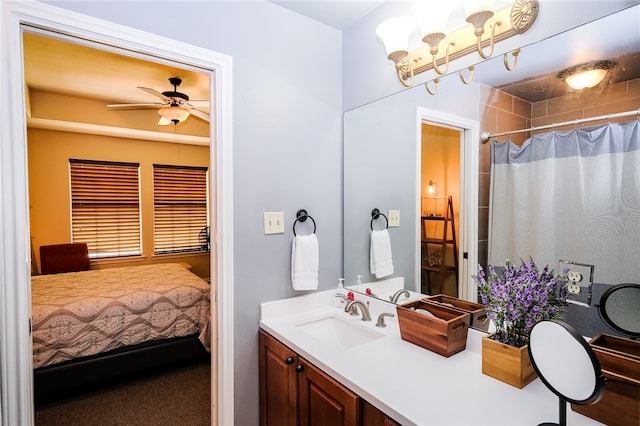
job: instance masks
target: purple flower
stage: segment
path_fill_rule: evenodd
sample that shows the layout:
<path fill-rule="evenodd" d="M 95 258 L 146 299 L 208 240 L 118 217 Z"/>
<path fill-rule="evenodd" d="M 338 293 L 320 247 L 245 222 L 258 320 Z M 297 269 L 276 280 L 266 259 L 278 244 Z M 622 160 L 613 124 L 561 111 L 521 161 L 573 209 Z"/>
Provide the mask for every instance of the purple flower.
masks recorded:
<path fill-rule="evenodd" d="M 480 299 L 487 307 L 487 316 L 494 322 L 501 341 L 510 344 L 518 345 L 526 342 L 531 328 L 539 321 L 545 319 L 560 318 L 563 314 L 566 306 L 567 288 L 566 290 L 568 268 L 557 275 L 547 266 L 540 269 L 531 258 L 529 264 L 522 261 L 520 266 L 516 267 L 507 259 L 502 276 L 498 276 L 493 265 L 488 265 L 488 274 L 479 264 L 477 276 L 473 276 L 478 286 Z"/>

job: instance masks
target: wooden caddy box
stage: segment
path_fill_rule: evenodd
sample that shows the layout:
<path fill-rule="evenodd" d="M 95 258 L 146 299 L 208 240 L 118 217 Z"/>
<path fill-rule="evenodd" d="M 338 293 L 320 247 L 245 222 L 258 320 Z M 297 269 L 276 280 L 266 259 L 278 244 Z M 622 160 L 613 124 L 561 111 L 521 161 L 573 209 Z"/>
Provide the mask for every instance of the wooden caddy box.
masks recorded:
<path fill-rule="evenodd" d="M 633 340 L 605 334 L 598 334 L 592 338 L 589 343 L 599 362 L 603 373 L 606 378 L 605 389 L 602 399 L 593 405 L 583 405 L 571 404 L 572 410 L 609 425 L 627 425 L 638 426 L 640 422 L 640 341 Z"/>
<path fill-rule="evenodd" d="M 470 314 L 470 321 L 469 326 L 482 330 L 487 331 L 489 327 L 490 321 L 486 314 L 486 307 L 481 304 L 467 301 L 443 294 L 436 294 L 438 295 L 427 296 L 421 300 L 444 304 L 445 306 L 452 305 L 451 307 Z"/>
<path fill-rule="evenodd" d="M 396 306 L 401 337 L 402 339 L 443 356 L 448 357 L 465 349 L 470 318 L 469 314 L 437 303 L 421 300 Z M 434 317 L 412 310 L 415 309 L 423 309 L 432 313 Z"/>

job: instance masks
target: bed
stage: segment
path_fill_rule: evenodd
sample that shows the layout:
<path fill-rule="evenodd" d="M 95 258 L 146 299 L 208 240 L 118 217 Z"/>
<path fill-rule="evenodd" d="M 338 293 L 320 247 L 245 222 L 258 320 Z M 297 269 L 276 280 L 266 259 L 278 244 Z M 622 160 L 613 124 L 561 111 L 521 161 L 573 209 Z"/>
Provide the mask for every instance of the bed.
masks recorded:
<path fill-rule="evenodd" d="M 42 397 L 85 385 L 132 374 L 143 369 L 150 369 L 207 355 L 210 350 L 210 285 L 178 263 L 170 263 L 32 276 L 32 328 L 34 377 L 36 398 Z"/>

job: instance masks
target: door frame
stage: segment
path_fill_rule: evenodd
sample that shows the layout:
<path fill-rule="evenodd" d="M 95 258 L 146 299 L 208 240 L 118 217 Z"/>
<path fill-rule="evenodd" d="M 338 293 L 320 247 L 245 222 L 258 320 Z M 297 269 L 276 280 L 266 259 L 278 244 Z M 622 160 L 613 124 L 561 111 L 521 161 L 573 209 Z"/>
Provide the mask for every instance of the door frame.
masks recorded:
<path fill-rule="evenodd" d="M 415 196 L 417 200 L 415 214 L 416 219 L 415 228 L 415 261 L 416 269 L 415 274 L 416 292 L 421 292 L 421 261 L 420 257 L 421 231 L 420 212 L 421 181 L 422 124 L 426 123 L 435 126 L 453 129 L 460 132 L 460 181 L 461 185 L 460 202 L 460 241 L 458 251 L 459 276 L 457 285 L 459 297 L 472 302 L 477 302 L 477 285 L 472 278 L 478 261 L 478 202 L 479 168 L 479 125 L 478 121 L 418 106 L 416 121 L 416 192 Z"/>
<path fill-rule="evenodd" d="M 212 79 L 210 98 L 213 102 L 210 155 L 210 163 L 215 166 L 216 174 L 211 176 L 210 199 L 216 200 L 210 219 L 214 231 L 211 261 L 212 295 L 212 342 L 216 350 L 212 352 L 212 392 L 211 411 L 212 424 L 233 424 L 234 408 L 233 280 L 233 172 L 232 129 L 232 60 L 230 56 L 38 2 L 1 2 L 0 41 L 3 59 L 0 65 L 0 111 L 4 120 L 0 130 L 0 239 L 4 242 L 0 248 L 0 400 L 1 424 L 34 424 L 30 292 L 31 255 L 30 248 L 26 117 L 28 111 L 24 93 L 25 88 L 23 64 L 22 25 L 33 26 L 173 61 L 197 66 L 209 72 Z"/>

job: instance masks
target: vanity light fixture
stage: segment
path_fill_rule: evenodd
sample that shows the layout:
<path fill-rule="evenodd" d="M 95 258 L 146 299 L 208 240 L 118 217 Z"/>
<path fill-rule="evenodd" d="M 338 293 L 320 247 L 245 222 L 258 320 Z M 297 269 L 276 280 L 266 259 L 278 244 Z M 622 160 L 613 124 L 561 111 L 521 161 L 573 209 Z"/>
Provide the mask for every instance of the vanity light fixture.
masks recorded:
<path fill-rule="evenodd" d="M 173 105 L 161 108 L 160 108 L 157 113 L 163 117 L 158 124 L 163 125 L 172 123 L 176 125 L 180 122 L 184 121 L 190 114 L 189 111 L 183 108 L 178 105 Z"/>
<path fill-rule="evenodd" d="M 408 40 L 414 25 L 413 20 L 408 17 L 396 17 L 387 20 L 380 24 L 376 30 L 377 35 L 382 39 L 389 59 L 395 63 L 398 77 L 403 85 L 410 87 L 413 83 L 413 68 L 408 69 L 409 74 L 407 74 L 407 68 L 404 62 L 408 54 Z M 408 79 L 409 83 L 404 82 Z"/>
<path fill-rule="evenodd" d="M 408 17 L 395 17 L 381 23 L 376 30 L 377 35 L 382 39 L 389 59 L 393 61 L 400 82 L 407 88 L 413 85 L 414 75 L 430 70 L 441 76 L 447 73 L 450 61 L 477 52 L 483 60 L 492 57 L 495 43 L 527 31 L 533 24 L 537 18 L 539 6 L 538 0 L 516 0 L 509 5 L 497 11 L 493 11 L 494 0 L 468 0 L 464 2 L 466 21 L 474 27 L 470 32 L 467 24 L 447 35 L 446 30 L 448 20 L 453 10 L 450 2 L 428 2 L 424 0 L 419 0 L 413 5 L 412 10 L 419 24 L 422 46 L 412 51 L 408 51 L 409 39 L 415 25 L 415 19 Z M 510 71 L 514 68 L 519 50 L 513 52 L 514 63 L 510 66 L 507 52 L 504 55 L 505 68 Z M 471 76 L 466 80 L 461 73 L 461 78 L 465 84 L 469 83 Z M 483 37 L 488 28 L 491 33 L 488 39 Z"/>
<path fill-rule="evenodd" d="M 559 78 L 563 80 L 573 89 L 579 90 L 596 86 L 603 80 L 606 75 L 615 65 L 612 61 L 605 60 L 587 63 L 569 68 L 560 72 Z"/>
<path fill-rule="evenodd" d="M 494 48 L 495 33 L 496 27 L 501 25 L 501 21 L 497 21 L 491 26 L 492 30 L 491 36 L 489 42 L 489 51 L 486 55 L 483 51 L 482 42 L 482 37 L 485 31 L 485 26 L 487 21 L 495 15 L 493 9 L 495 1 L 491 0 L 466 0 L 464 3 L 465 16 L 467 16 L 466 21 L 474 26 L 474 33 L 477 38 L 477 53 L 484 59 L 488 59 L 492 56 Z"/>

